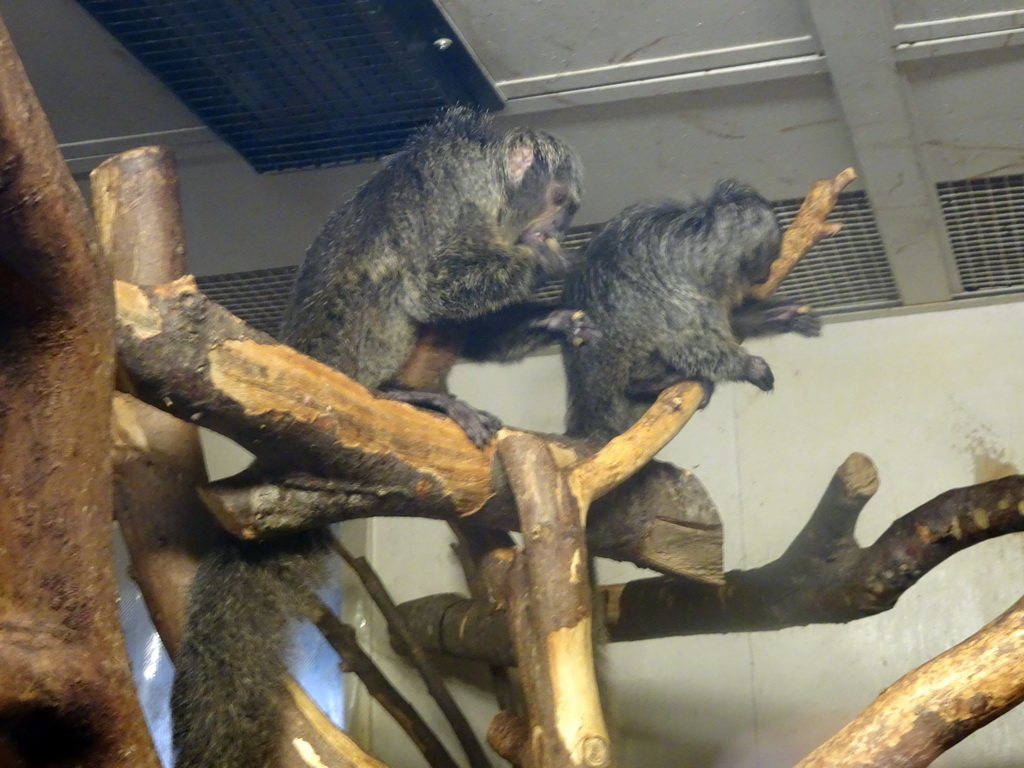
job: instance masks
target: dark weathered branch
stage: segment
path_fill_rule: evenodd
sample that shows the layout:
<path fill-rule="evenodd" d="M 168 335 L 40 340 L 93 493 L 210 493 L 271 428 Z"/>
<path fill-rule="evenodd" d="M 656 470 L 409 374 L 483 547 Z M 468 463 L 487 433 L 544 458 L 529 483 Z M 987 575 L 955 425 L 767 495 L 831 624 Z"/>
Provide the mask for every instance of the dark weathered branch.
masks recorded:
<path fill-rule="evenodd" d="M 89 212 L 61 157 L 57 144 L 4 26 L 0 22 L 0 437 L 0 681 L 0 753 L 13 764 L 156 768 L 158 762 L 137 700 L 119 622 L 111 546 L 112 486 L 110 422 L 114 374 L 113 307 L 109 271 L 97 242 Z"/>
<path fill-rule="evenodd" d="M 342 660 L 344 670 L 355 674 L 366 688 L 367 692 L 372 696 L 407 734 L 432 768 L 457 768 L 458 764 L 437 736 L 412 705 L 395 687 L 358 642 L 355 630 L 338 619 L 323 602 L 318 600 L 315 608 L 308 616 Z"/>
<path fill-rule="evenodd" d="M 906 675 L 883 692 L 869 707 L 837 734 L 797 764 L 796 768 L 924 768 L 951 747 L 1024 700 L 1024 601 L 1024 597 L 970 638 Z"/>
<path fill-rule="evenodd" d="M 131 568 L 161 639 L 172 657 L 176 654 L 181 634 L 187 590 L 200 558 L 224 533 L 204 507 L 195 490 L 206 478 L 196 427 L 120 393 L 114 399 L 115 510 L 131 560 Z M 170 150 L 148 147 L 116 155 L 97 168 L 91 176 L 94 207 L 101 241 L 114 265 L 115 273 L 147 284 L 178 278 L 186 270 L 175 166 Z M 289 746 L 281 750 L 282 768 L 307 768 L 311 760 L 340 767 L 382 768 L 321 713 L 303 689 L 289 682 L 291 705 L 284 710 Z"/>
<path fill-rule="evenodd" d="M 810 522 L 783 556 L 760 568 L 726 573 L 726 586 L 720 589 L 659 577 L 608 587 L 609 633 L 614 641 L 699 633 L 771 630 L 815 623 L 843 623 L 891 609 L 901 595 L 937 564 L 974 543 L 1024 529 L 1024 476 L 1015 476 L 945 492 L 899 518 L 870 546 L 860 548 L 851 532 L 858 512 L 876 488 L 875 468 L 866 457 L 854 453 L 840 468 Z"/>
<path fill-rule="evenodd" d="M 854 453 L 839 467 L 809 522 L 781 558 L 758 569 L 727 572 L 725 587 L 669 577 L 642 579 L 601 588 L 610 640 L 623 641 L 683 635 L 766 630 L 817 623 L 843 623 L 889 610 L 900 596 L 930 570 L 959 551 L 981 541 L 1024 530 L 1024 476 L 1017 475 L 946 492 L 899 518 L 870 546 L 860 547 L 852 535 L 858 514 L 877 489 L 876 469 L 866 456 Z M 427 649 L 497 663 L 509 661 L 508 643 L 490 603 L 449 595 L 433 595 L 401 605 Z"/>
<path fill-rule="evenodd" d="M 481 745 L 468 721 L 449 691 L 440 673 L 415 639 L 404 616 L 399 610 L 381 580 L 365 558 L 355 556 L 336 538 L 333 543 L 336 551 L 354 572 L 386 620 L 389 630 L 401 643 L 405 653 L 422 677 L 428 691 L 449 723 L 473 768 L 490 768 L 490 763 Z"/>
<path fill-rule="evenodd" d="M 380 399 L 346 377 L 253 330 L 196 291 L 193 281 L 182 280 L 147 290 L 118 281 L 118 349 L 139 397 L 184 419 L 209 426 L 241 443 L 259 456 L 261 472 L 283 478 L 277 490 L 261 484 L 251 472 L 211 486 L 205 494 L 224 526 L 241 537 L 252 537 L 354 517 L 385 514 L 418 515 L 508 529 L 519 527 L 514 505 L 500 468 L 492 466 L 493 446 L 477 449 L 451 421 L 402 403 Z M 589 537 L 597 553 L 661 570 L 721 581 L 721 528 L 715 507 L 699 482 L 690 472 L 653 462 L 593 506 Z M 546 435 L 565 464 L 592 455 L 593 445 Z"/>

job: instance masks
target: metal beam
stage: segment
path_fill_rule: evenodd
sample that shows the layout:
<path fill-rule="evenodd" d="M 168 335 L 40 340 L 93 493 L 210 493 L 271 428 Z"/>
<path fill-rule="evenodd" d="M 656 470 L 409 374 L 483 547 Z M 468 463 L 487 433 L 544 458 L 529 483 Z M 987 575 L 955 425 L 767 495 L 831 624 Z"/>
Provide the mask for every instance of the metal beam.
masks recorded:
<path fill-rule="evenodd" d="M 857 169 L 868 194 L 901 297 L 906 304 L 946 301 L 960 288 L 934 182 L 928 176 L 915 134 L 913 110 L 908 87 L 897 66 L 894 48 L 894 19 L 889 1 L 808 0 L 808 5 L 827 62 L 838 101 L 842 108 L 857 158 Z"/>

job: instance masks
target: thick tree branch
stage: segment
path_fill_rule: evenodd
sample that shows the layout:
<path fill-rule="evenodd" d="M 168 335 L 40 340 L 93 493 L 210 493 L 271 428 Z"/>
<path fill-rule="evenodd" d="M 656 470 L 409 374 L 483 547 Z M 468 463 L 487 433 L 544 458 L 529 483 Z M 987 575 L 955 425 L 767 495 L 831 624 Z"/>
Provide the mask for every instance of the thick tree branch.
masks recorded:
<path fill-rule="evenodd" d="M 4 26 L 0 22 L 0 436 L 0 724 L 0 755 L 13 763 L 114 768 L 155 768 L 158 764 L 136 697 L 117 613 L 117 590 L 112 568 L 111 531 L 112 508 L 111 405 L 114 378 L 110 274 L 97 243 L 88 210 L 61 157 L 57 145 Z"/>
<path fill-rule="evenodd" d="M 120 393 L 114 400 L 115 512 L 130 555 L 132 571 L 163 643 L 172 657 L 176 655 L 181 635 L 187 591 L 201 556 L 225 535 L 198 498 L 196 488 L 207 480 L 195 426 Z M 150 284 L 179 278 L 186 268 L 175 165 L 170 150 L 148 147 L 119 154 L 99 166 L 90 177 L 100 239 L 114 265 L 115 275 Z M 382 767 L 329 721 L 300 687 L 290 683 L 291 704 L 284 712 L 289 743 L 281 752 L 283 768 L 308 768 L 314 758 L 324 764 L 364 768 Z"/>
<path fill-rule="evenodd" d="M 573 491 L 572 468 L 558 470 L 547 444 L 537 436 L 511 433 L 499 436 L 498 452 L 516 496 L 522 520 L 524 543 L 522 550 L 513 552 L 505 585 L 511 634 L 525 695 L 532 738 L 515 751 L 526 766 L 603 768 L 612 764 L 610 744 L 601 709 L 595 673 L 592 640 L 592 601 L 584 524 L 588 505 Z M 499 583 L 493 565 L 490 569 L 492 583 Z"/>
<path fill-rule="evenodd" d="M 968 639 L 906 675 L 883 692 L 869 707 L 837 734 L 797 764 L 796 768 L 886 768 L 890 766 L 917 768 L 929 765 L 945 751 L 975 731 L 1016 706 L 1024 699 L 1024 601 L 1023 597 L 1009 609 Z"/>
<path fill-rule="evenodd" d="M 479 451 L 451 421 L 405 404 L 378 398 L 348 378 L 251 329 L 196 291 L 193 281 L 185 279 L 148 289 L 117 282 L 119 352 L 139 397 L 184 419 L 211 427 L 246 446 L 259 457 L 260 469 L 210 486 L 205 495 L 224 526 L 238 536 L 254 537 L 373 514 L 417 515 L 507 529 L 519 527 L 514 504 L 500 467 L 492 466 L 493 445 Z M 693 473 L 653 461 L 593 506 L 589 537 L 596 552 L 661 570 L 721 581 L 721 528 L 714 505 Z M 595 447 L 556 436 L 546 436 L 566 465 L 593 454 Z M 264 484 L 267 475 L 282 479 L 276 489 Z"/>
<path fill-rule="evenodd" d="M 817 623 L 841 623 L 887 611 L 923 575 L 950 556 L 978 542 L 1024 529 L 1024 476 L 1013 476 L 969 487 L 947 491 L 899 518 L 870 546 L 860 547 L 851 533 L 857 514 L 875 489 L 874 467 L 866 457 L 854 453 L 839 470 L 809 523 L 782 557 L 758 569 L 726 573 L 726 587 L 718 589 L 661 576 L 607 587 L 609 633 L 612 641 L 713 632 L 758 631 Z"/>
<path fill-rule="evenodd" d="M 1024 530 L 1024 476 L 1018 475 L 945 492 L 897 519 L 872 545 L 860 547 L 852 535 L 858 514 L 877 489 L 876 467 L 863 454 L 852 454 L 837 470 L 809 522 L 779 559 L 757 569 L 727 572 L 724 587 L 671 577 L 657 577 L 601 587 L 610 641 L 622 641 L 695 634 L 771 630 L 816 623 L 843 623 L 886 611 L 926 573 L 954 554 L 981 541 Z M 509 662 L 508 642 L 491 604 L 452 595 L 433 595 L 402 604 L 426 649 L 497 663 Z"/>

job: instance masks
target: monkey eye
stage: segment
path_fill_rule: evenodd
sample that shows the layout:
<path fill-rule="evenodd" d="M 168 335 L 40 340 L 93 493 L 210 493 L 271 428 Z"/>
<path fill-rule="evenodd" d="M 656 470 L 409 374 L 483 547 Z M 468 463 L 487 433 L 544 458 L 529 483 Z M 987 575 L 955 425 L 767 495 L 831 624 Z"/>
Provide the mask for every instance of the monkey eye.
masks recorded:
<path fill-rule="evenodd" d="M 567 192 L 564 188 L 556 188 L 551 195 L 551 203 L 556 206 L 561 207 L 565 205 L 568 201 L 569 196 Z"/>

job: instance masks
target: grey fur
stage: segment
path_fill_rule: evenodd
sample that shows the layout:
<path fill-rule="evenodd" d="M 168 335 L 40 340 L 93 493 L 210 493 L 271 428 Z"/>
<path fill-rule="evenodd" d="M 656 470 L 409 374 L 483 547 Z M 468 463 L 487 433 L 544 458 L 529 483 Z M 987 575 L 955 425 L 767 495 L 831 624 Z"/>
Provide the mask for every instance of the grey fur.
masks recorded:
<path fill-rule="evenodd" d="M 550 334 L 574 335 L 590 328 L 545 308 L 510 309 L 528 299 L 539 282 L 564 273 L 571 264 L 557 245 L 579 201 L 581 182 L 580 162 L 568 146 L 549 135 L 522 129 L 499 130 L 488 117 L 457 107 L 420 132 L 328 220 L 306 254 L 280 336 L 281 340 L 372 388 L 386 387 L 410 356 L 419 330 L 425 326 L 451 329 L 472 339 L 464 351 L 479 359 L 519 357 Z M 328 531 L 316 531 L 258 543 L 232 542 L 205 558 L 193 583 L 172 694 L 173 733 L 178 768 L 262 768 L 278 764 L 273 755 L 280 741 L 279 703 L 283 697 L 284 655 L 292 619 L 300 616 L 304 599 L 322 580 Z M 497 429 L 497 421 L 482 420 L 485 432 Z M 445 392 L 421 393 L 443 400 Z"/>
<path fill-rule="evenodd" d="M 732 329 L 733 311 L 748 286 L 764 282 L 780 247 L 781 229 L 768 202 L 747 185 L 732 180 L 719 182 L 707 198 L 693 203 L 670 201 L 632 206 L 607 223 L 588 245 L 580 272 L 567 278 L 564 304 L 584 310 L 603 335 L 587 347 L 563 344 L 563 357 L 568 383 L 567 434 L 604 443 L 624 431 L 640 417 L 660 390 L 677 381 L 697 380 L 709 390 L 719 381 L 749 381 L 765 391 L 773 388 L 773 374 L 765 361 L 744 351 Z M 793 331 L 816 336 L 821 324 L 813 314 L 798 314 L 793 304 L 775 300 L 745 307 L 738 316 L 741 334 L 756 335 Z"/>
<path fill-rule="evenodd" d="M 367 387 L 382 387 L 406 362 L 419 325 L 472 320 L 527 300 L 541 281 L 564 274 L 571 265 L 563 254 L 540 243 L 524 242 L 523 234 L 531 219 L 543 213 L 543 193 L 551 178 L 565 185 L 569 218 L 581 196 L 581 165 L 571 148 L 548 134 L 521 129 L 499 130 L 488 117 L 466 109 L 454 109 L 423 131 L 331 217 L 306 254 L 282 331 L 282 338 L 297 349 L 339 369 Z M 524 173 L 508 158 L 523 150 L 533 153 L 534 161 Z M 553 225 L 551 234 L 560 237 L 570 218 Z"/>

